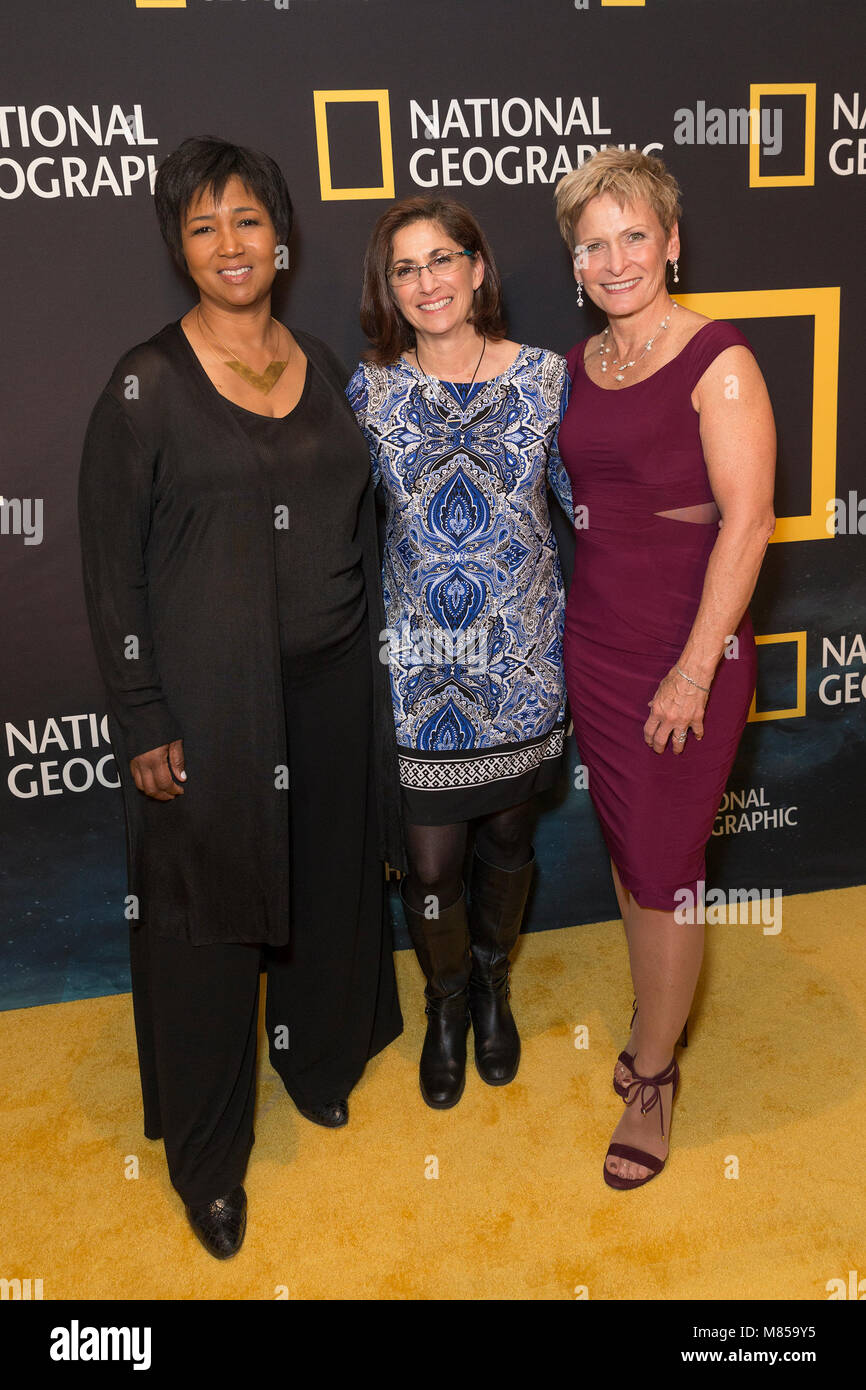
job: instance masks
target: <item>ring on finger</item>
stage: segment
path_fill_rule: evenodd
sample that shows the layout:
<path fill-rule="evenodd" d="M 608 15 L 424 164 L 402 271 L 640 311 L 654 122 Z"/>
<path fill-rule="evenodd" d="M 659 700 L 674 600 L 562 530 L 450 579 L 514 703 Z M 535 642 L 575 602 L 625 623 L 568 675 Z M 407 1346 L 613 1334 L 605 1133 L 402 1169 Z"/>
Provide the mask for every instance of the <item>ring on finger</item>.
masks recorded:
<path fill-rule="evenodd" d="M 684 743 L 687 737 L 688 730 L 680 732 L 675 732 L 674 736 L 677 742 Z"/>

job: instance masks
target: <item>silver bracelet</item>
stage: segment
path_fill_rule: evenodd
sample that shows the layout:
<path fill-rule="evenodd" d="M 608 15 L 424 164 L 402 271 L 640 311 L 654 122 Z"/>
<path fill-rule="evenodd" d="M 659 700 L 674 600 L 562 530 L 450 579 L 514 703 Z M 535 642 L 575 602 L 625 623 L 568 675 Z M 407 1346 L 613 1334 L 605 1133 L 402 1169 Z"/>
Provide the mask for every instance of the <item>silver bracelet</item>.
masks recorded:
<path fill-rule="evenodd" d="M 710 687 L 704 687 L 694 680 L 684 672 L 681 669 L 676 663 L 675 668 L 679 675 L 698 689 L 705 693 L 710 693 Z"/>

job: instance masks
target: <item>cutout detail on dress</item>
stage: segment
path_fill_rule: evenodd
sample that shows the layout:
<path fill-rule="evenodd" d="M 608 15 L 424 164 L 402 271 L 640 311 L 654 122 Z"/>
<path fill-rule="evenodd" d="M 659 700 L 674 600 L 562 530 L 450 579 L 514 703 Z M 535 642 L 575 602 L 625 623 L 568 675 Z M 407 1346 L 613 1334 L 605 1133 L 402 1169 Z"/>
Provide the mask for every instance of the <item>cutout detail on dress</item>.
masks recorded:
<path fill-rule="evenodd" d="M 720 521 L 720 512 L 715 502 L 707 502 L 691 506 L 654 513 L 655 515 L 692 524 L 713 524 Z"/>

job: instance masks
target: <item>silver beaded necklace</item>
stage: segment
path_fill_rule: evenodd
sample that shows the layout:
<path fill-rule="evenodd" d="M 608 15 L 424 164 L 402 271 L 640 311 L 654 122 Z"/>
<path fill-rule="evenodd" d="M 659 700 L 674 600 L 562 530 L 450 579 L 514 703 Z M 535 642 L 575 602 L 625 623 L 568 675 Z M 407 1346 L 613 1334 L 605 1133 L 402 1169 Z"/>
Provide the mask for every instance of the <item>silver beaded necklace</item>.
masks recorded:
<path fill-rule="evenodd" d="M 634 366 L 651 350 L 656 339 L 662 331 L 667 329 L 671 318 L 671 314 L 678 306 L 677 301 L 672 302 L 672 311 L 662 321 L 652 338 L 647 341 L 641 354 L 635 359 L 621 361 L 615 357 L 611 357 L 611 364 L 619 369 L 614 375 L 615 380 L 622 381 L 626 370 Z M 603 332 L 598 351 L 601 357 L 601 373 L 606 373 L 608 366 L 606 358 L 612 353 L 612 346 L 605 341 L 611 333 L 609 324 Z"/>

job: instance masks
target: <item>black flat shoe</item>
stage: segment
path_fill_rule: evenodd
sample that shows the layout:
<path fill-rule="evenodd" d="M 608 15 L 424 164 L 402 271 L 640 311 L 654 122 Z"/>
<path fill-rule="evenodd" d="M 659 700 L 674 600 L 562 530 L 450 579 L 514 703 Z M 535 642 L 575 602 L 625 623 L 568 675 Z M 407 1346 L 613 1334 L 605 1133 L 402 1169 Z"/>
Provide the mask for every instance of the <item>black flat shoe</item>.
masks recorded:
<path fill-rule="evenodd" d="M 237 1253 L 244 1239 L 247 1217 L 247 1200 L 244 1188 L 239 1185 L 228 1194 L 203 1205 L 185 1207 L 186 1215 L 197 1237 L 210 1254 L 218 1259 L 227 1259 Z"/>
<path fill-rule="evenodd" d="M 308 1109 L 298 1106 L 299 1111 L 304 1117 L 313 1122 L 326 1127 L 333 1128 L 341 1127 L 347 1124 L 349 1118 L 348 1103 L 347 1099 L 338 1099 L 313 1109 Z"/>

